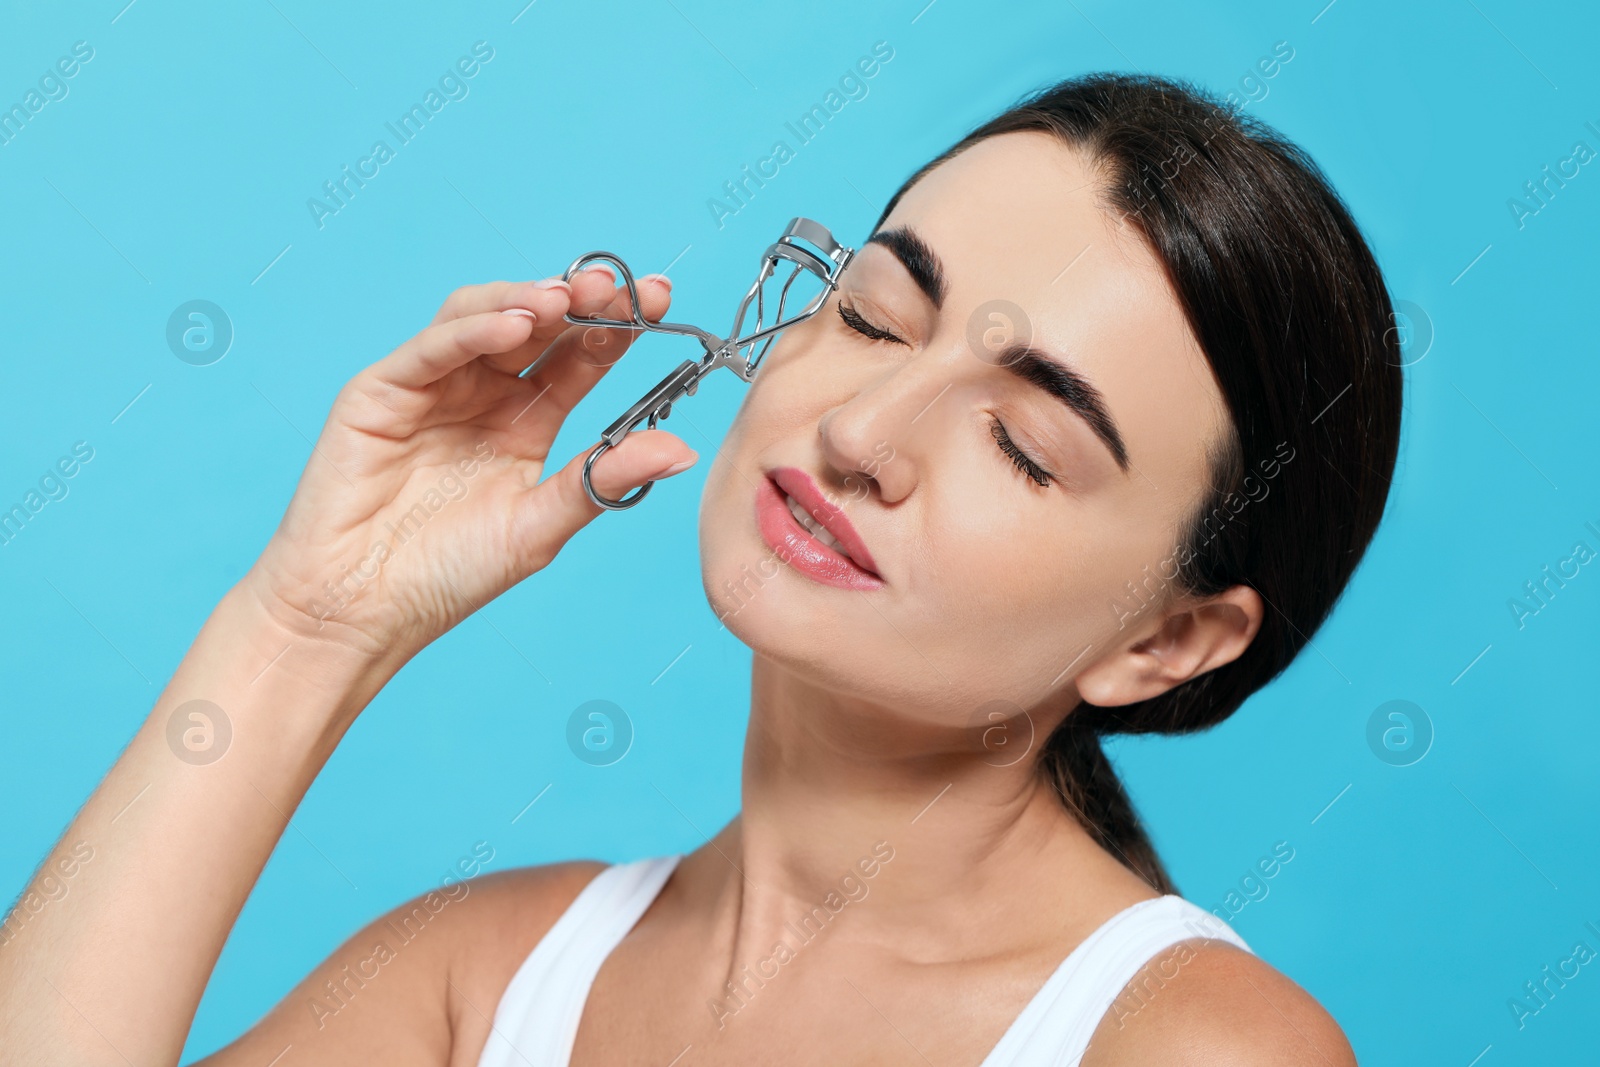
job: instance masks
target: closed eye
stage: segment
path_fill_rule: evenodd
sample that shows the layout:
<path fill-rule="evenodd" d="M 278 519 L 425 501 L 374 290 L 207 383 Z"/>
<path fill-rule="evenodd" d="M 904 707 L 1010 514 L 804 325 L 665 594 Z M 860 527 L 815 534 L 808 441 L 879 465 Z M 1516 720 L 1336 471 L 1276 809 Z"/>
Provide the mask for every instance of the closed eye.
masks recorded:
<path fill-rule="evenodd" d="M 885 340 L 900 344 L 908 344 L 892 333 L 877 327 L 863 319 L 853 306 L 846 304 L 841 298 L 836 305 L 841 318 L 849 328 L 873 340 Z"/>
<path fill-rule="evenodd" d="M 1028 453 L 1015 444 L 1001 421 L 997 418 L 991 418 L 991 433 L 1003 453 L 1010 458 L 1014 466 L 1036 484 L 1041 487 L 1048 487 L 1056 477 L 1044 468 Z"/>
<path fill-rule="evenodd" d="M 1033 483 L 1041 487 L 1046 487 L 1054 481 L 1054 476 L 1025 451 L 1013 442 L 1002 423 L 996 418 L 991 420 L 991 433 L 1000 449 L 1011 461 L 1014 466 Z M 837 304 L 839 316 L 850 329 L 872 340 L 884 340 L 902 344 L 908 344 L 895 335 L 868 322 L 851 306 L 841 299 Z"/>

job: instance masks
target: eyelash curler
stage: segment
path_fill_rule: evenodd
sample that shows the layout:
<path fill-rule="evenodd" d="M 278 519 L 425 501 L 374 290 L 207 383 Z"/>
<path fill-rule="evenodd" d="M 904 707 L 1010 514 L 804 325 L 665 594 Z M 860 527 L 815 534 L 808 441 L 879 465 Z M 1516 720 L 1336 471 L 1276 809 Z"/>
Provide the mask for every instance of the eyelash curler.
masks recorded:
<path fill-rule="evenodd" d="M 601 443 L 589 453 L 582 470 L 582 483 L 589 498 L 604 509 L 622 510 L 636 505 L 654 484 L 651 480 L 617 501 L 602 496 L 592 487 L 591 472 L 594 462 L 645 421 L 650 429 L 669 416 L 673 403 L 695 393 L 701 380 L 717 367 L 726 366 L 747 383 L 752 382 L 763 357 L 781 331 L 814 315 L 837 286 L 837 278 L 855 255 L 855 250 L 837 243 L 828 229 L 808 218 L 794 217 L 782 235 L 765 250 L 756 279 L 741 300 L 726 340 L 692 325 L 644 320 L 633 275 L 622 259 L 606 251 L 591 251 L 575 259 L 562 278 L 569 281 L 576 272 L 600 260 L 614 265 L 626 286 L 633 314 L 630 321 L 563 315 L 568 323 L 691 336 L 698 340 L 706 352 L 699 360 L 685 360 L 603 431 Z M 815 277 L 823 286 L 802 310 L 784 319 L 784 306 L 794 282 L 803 272 Z M 774 278 L 781 259 L 794 266 L 779 292 L 772 326 L 765 325 L 767 283 Z M 742 323 L 753 299 L 756 304 L 756 319 L 752 331 L 741 336 Z M 760 350 L 747 357 L 744 352 L 759 344 Z M 801 244 L 801 240 L 815 247 L 816 251 Z"/>

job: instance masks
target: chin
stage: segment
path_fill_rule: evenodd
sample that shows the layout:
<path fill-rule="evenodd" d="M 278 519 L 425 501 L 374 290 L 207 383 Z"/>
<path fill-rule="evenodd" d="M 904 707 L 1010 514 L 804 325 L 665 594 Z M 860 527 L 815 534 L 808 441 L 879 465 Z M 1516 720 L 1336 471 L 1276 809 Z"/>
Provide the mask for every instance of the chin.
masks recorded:
<path fill-rule="evenodd" d="M 751 649 L 753 653 L 828 688 L 855 691 L 858 674 L 882 673 L 883 651 L 871 648 L 872 638 L 854 633 L 848 622 L 815 595 L 848 596 L 844 591 L 810 588 L 809 580 L 789 569 L 751 532 L 729 523 L 701 526 L 701 579 L 711 611 L 736 639 Z"/>
<path fill-rule="evenodd" d="M 804 590 L 795 587 L 805 580 L 793 573 L 749 531 L 732 522 L 702 522 L 700 536 L 702 586 L 713 614 L 739 640 L 761 654 L 786 647 L 793 648 L 807 639 L 806 629 L 815 629 L 816 607 L 802 604 Z"/>
<path fill-rule="evenodd" d="M 761 539 L 754 517 L 754 493 L 746 479 L 733 474 L 720 454 L 708 475 L 700 501 L 698 525 L 702 585 L 713 613 L 742 641 L 760 651 L 755 635 L 765 631 L 783 630 L 786 615 L 795 625 L 793 600 L 791 587 L 796 577 Z"/>
<path fill-rule="evenodd" d="M 728 631 L 753 653 L 801 683 L 835 695 L 895 709 L 919 708 L 919 719 L 946 693 L 932 689 L 935 679 L 905 658 L 903 641 L 869 608 L 863 608 L 870 619 L 857 615 L 842 598 L 856 598 L 856 593 L 817 585 L 773 558 L 770 567 L 760 568 L 757 561 L 770 558 L 763 543 L 752 547 L 735 529 L 723 528 L 702 536 L 702 583 L 711 609 Z"/>
<path fill-rule="evenodd" d="M 790 566 L 762 536 L 756 519 L 756 489 L 748 478 L 736 472 L 720 451 L 704 484 L 697 516 L 702 586 L 713 614 L 751 652 L 821 689 L 896 706 L 915 705 L 930 694 L 915 692 L 930 685 L 920 666 L 906 663 L 904 638 L 856 591 L 820 582 Z M 910 677 L 896 674 L 903 668 L 914 669 Z"/>

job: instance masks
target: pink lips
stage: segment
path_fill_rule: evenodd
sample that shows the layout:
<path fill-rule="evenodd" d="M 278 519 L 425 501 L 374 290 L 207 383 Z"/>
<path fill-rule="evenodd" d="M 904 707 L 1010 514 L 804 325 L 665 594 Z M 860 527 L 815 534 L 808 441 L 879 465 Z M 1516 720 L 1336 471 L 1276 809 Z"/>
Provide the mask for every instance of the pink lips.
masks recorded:
<path fill-rule="evenodd" d="M 769 472 L 758 487 L 756 507 L 758 527 L 765 542 L 789 565 L 821 583 L 852 589 L 879 589 L 886 584 L 876 570 L 876 565 L 859 534 L 850 523 L 841 508 L 829 503 L 810 476 L 798 468 L 782 467 Z M 848 552 L 848 556 L 818 540 L 795 519 L 785 499 L 785 494 L 794 499 Z"/>

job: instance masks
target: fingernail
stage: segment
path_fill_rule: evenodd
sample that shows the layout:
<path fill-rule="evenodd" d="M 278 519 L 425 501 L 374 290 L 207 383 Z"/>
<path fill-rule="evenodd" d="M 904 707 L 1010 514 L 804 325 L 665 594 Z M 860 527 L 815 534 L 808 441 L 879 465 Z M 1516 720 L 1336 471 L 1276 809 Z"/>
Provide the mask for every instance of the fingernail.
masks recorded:
<path fill-rule="evenodd" d="M 564 280 L 557 278 L 549 278 L 533 283 L 533 288 L 546 289 L 553 289 L 557 288 L 564 289 L 570 294 L 571 290 L 570 284 Z"/>
<path fill-rule="evenodd" d="M 600 265 L 595 265 L 586 269 L 605 273 L 611 281 L 614 286 L 616 282 L 616 275 L 610 268 Z"/>
<path fill-rule="evenodd" d="M 654 279 L 658 281 L 670 290 L 672 286 L 671 280 L 666 275 L 658 273 L 652 273 L 644 276 L 642 280 L 647 280 Z"/>
<path fill-rule="evenodd" d="M 520 316 L 525 317 L 531 321 L 537 322 L 537 317 L 535 313 L 529 309 L 519 308 L 511 308 L 500 311 L 502 315 Z"/>
<path fill-rule="evenodd" d="M 697 453 L 690 458 L 675 463 L 656 475 L 657 479 L 665 478 L 687 469 L 695 463 L 699 457 Z"/>

